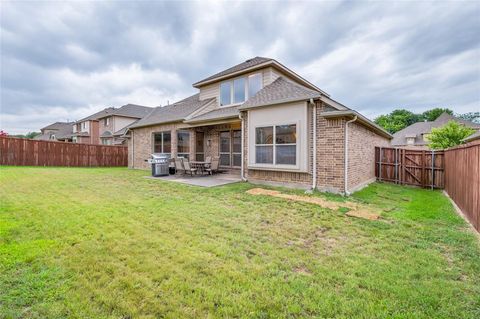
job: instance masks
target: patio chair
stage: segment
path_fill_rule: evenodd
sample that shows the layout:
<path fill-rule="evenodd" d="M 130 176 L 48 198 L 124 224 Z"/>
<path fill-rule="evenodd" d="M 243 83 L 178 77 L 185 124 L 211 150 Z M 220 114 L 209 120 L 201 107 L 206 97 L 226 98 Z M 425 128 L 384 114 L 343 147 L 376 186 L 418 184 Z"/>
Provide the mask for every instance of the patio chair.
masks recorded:
<path fill-rule="evenodd" d="M 219 162 L 219 160 L 214 158 L 211 163 L 210 167 L 205 169 L 210 175 L 212 175 L 217 172 L 218 172 Z"/>
<path fill-rule="evenodd" d="M 209 168 L 211 164 L 212 158 L 211 156 L 207 156 L 206 158 L 205 156 L 205 163 L 204 167 L 207 168 Z"/>
<path fill-rule="evenodd" d="M 185 173 L 189 172 L 192 177 L 194 172 L 196 175 L 197 169 L 198 168 L 193 168 L 191 167 L 189 162 L 188 159 L 185 158 L 183 161 L 183 164 Z"/>
<path fill-rule="evenodd" d="M 175 158 L 175 171 L 176 173 L 183 172 L 184 175 L 185 173 L 186 172 L 182 162 L 182 159 L 180 158 Z"/>

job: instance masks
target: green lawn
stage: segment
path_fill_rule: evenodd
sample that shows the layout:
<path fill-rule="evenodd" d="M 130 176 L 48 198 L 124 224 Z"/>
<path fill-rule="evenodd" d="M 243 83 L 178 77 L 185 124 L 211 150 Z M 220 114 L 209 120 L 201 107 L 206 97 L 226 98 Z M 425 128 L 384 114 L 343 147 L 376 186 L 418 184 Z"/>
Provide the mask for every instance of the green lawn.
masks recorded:
<path fill-rule="evenodd" d="M 123 169 L 31 168 L 0 167 L 0 318 L 304 318 L 308 317 L 371 318 L 480 318 L 480 247 L 478 239 L 456 213 L 441 192 L 402 187 L 386 184 L 374 184 L 348 199 L 366 203 L 382 215 L 382 220 L 370 221 L 345 216 L 343 209 L 333 211 L 310 204 L 289 202 L 278 198 L 248 195 L 244 191 L 256 186 L 243 183 L 208 189 L 146 179 L 148 172 Z M 341 197 L 316 193 L 332 200 L 343 201 Z"/>

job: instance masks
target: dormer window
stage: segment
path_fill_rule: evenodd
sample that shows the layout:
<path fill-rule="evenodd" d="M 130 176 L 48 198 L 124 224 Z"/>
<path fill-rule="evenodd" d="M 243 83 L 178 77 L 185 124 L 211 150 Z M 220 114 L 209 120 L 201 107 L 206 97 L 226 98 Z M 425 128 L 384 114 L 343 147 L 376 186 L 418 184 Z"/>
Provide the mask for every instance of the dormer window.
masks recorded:
<path fill-rule="evenodd" d="M 223 82 L 220 85 L 220 106 L 226 106 L 239 104 L 243 103 L 250 97 L 254 96 L 262 87 L 262 73 L 257 73 L 245 77 L 237 78 L 236 79 Z"/>

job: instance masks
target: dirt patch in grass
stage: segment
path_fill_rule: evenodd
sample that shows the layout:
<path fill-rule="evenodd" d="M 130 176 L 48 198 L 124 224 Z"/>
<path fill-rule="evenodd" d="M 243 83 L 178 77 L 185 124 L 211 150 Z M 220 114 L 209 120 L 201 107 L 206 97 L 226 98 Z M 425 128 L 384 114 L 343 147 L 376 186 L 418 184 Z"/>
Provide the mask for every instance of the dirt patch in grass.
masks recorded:
<path fill-rule="evenodd" d="M 318 197 L 304 196 L 292 194 L 286 194 L 279 191 L 259 188 L 254 188 L 247 191 L 245 191 L 249 194 L 254 195 L 259 195 L 270 196 L 294 201 L 299 202 L 303 202 L 318 205 L 324 208 L 327 208 L 333 210 L 343 210 L 347 209 L 350 211 L 346 212 L 347 216 L 367 219 L 370 220 L 377 220 L 380 216 L 377 214 L 370 212 L 370 208 L 363 205 L 351 202 L 338 202 L 326 200 Z"/>
<path fill-rule="evenodd" d="M 369 220 L 375 220 L 379 219 L 380 216 L 377 214 L 371 213 L 367 211 L 363 210 L 353 210 L 346 213 L 347 216 L 352 217 L 361 218 Z"/>
<path fill-rule="evenodd" d="M 294 268 L 294 272 L 302 275 L 310 276 L 312 275 L 311 271 L 304 266 L 301 266 Z"/>

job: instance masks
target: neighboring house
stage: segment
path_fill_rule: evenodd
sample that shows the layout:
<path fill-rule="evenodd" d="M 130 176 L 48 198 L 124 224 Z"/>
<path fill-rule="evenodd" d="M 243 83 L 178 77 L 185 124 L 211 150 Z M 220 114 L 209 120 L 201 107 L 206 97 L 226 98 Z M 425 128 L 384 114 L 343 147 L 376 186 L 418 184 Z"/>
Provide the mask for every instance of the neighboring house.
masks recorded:
<path fill-rule="evenodd" d="M 478 130 L 478 131 L 469 136 L 464 139 L 463 138 L 463 142 L 468 143 L 480 143 L 480 130 Z"/>
<path fill-rule="evenodd" d="M 127 104 L 111 112 L 109 112 L 99 117 L 99 129 L 101 144 L 108 145 L 122 145 L 126 142 L 124 137 L 122 137 L 128 127 L 151 112 L 154 108 L 131 104 Z"/>
<path fill-rule="evenodd" d="M 34 137 L 35 140 L 45 140 L 60 141 L 64 141 L 68 142 L 72 140 L 72 128 L 73 122 L 56 122 L 52 124 L 45 127 L 40 130 L 41 134 Z"/>
<path fill-rule="evenodd" d="M 203 160 L 208 156 L 219 156 L 221 168 L 236 171 L 244 180 L 304 188 L 312 188 L 341 193 L 351 192 L 374 180 L 374 146 L 388 146 L 392 136 L 367 118 L 330 98 L 328 94 L 274 59 L 256 57 L 192 84 L 200 92 L 174 104 L 156 108 L 148 115 L 129 127 L 125 135 L 128 139 L 129 151 L 129 167 L 145 169 L 150 168 L 145 161 L 153 153 L 168 153 L 172 157 L 186 157 L 192 160 Z"/>
<path fill-rule="evenodd" d="M 434 121 L 430 121 L 418 122 L 411 125 L 395 133 L 391 145 L 397 147 L 407 147 L 421 149 L 429 149 L 428 146 L 429 142 L 428 137 L 431 132 L 432 128 L 437 128 L 443 126 L 452 120 L 464 125 L 472 128 L 476 130 L 480 130 L 480 124 L 475 123 L 465 120 L 457 118 L 447 113 L 443 113 Z"/>
<path fill-rule="evenodd" d="M 113 145 L 119 145 L 124 144 L 125 138 L 121 137 L 128 126 L 150 113 L 154 109 L 149 107 L 131 104 L 127 104 L 119 108 L 110 107 L 80 120 L 73 125 L 73 142 L 79 143 Z"/>

